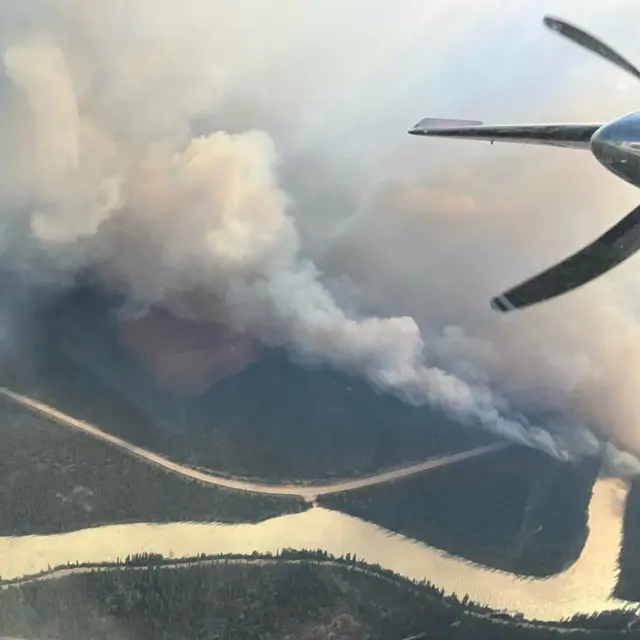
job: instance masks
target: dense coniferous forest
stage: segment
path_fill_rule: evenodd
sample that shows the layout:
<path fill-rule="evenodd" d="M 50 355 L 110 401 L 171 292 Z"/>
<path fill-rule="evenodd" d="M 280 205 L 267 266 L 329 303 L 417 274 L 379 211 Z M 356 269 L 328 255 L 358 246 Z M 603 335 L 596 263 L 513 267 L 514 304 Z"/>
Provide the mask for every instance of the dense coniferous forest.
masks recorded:
<path fill-rule="evenodd" d="M 367 565 L 349 556 L 337 559 L 322 552 L 313 553 L 285 550 L 279 557 L 265 556 L 185 559 L 181 561 L 167 560 L 156 554 L 128 557 L 123 564 L 77 567 L 77 573 L 52 580 L 40 580 L 12 586 L 0 592 L 0 633 L 4 636 L 28 638 L 59 637 L 69 640 L 134 638 L 138 640 L 236 638 L 318 640 L 327 638 L 381 640 L 411 638 L 430 638 L 463 640 L 479 638 L 537 640 L 565 637 L 570 628 L 572 638 L 610 639 L 632 634 L 638 620 L 632 613 L 613 612 L 592 616 L 581 616 L 556 624 L 534 623 L 478 606 L 465 597 L 446 596 L 430 583 L 413 583 L 379 567 Z"/>
<path fill-rule="evenodd" d="M 56 311 L 39 339 L 33 360 L 4 372 L 4 383 L 174 460 L 228 474 L 273 481 L 326 479 L 364 474 L 493 441 L 480 431 L 465 430 L 437 412 L 412 408 L 389 396 L 376 394 L 364 382 L 330 370 L 300 368 L 276 350 L 242 373 L 224 380 L 203 396 L 185 401 L 159 390 L 114 342 L 108 313 L 95 313 L 94 298 Z M 81 572 L 54 579 L 16 580 L 0 593 L 0 635 L 27 638 L 60 637 L 65 639 L 226 638 L 294 639 L 417 638 L 562 638 L 570 628 L 572 638 L 640 637 L 640 624 L 632 614 L 619 612 L 577 617 L 555 625 L 533 623 L 476 605 L 466 598 L 446 597 L 436 586 L 412 583 L 378 567 L 370 567 L 352 557 L 333 559 L 326 554 L 288 551 L 282 557 L 262 556 L 174 560 L 151 554 L 126 559 L 125 565 L 79 567 Z M 514 448 L 432 471 L 425 477 L 319 498 L 323 505 L 350 513 L 485 565 L 528 575 L 548 575 L 566 568 L 578 557 L 586 537 L 586 510 L 598 468 L 597 459 L 574 465 L 562 464 L 537 451 Z M 102 442 L 49 421 L 1 397 L 0 535 L 51 533 L 122 521 L 254 521 L 307 508 L 302 501 L 199 485 L 135 459 Z M 635 484 L 629 499 L 618 596 L 640 600 L 640 489 Z"/>
<path fill-rule="evenodd" d="M 257 494 L 204 485 L 183 478 L 128 455 L 105 443 L 36 415 L 1 396 L 0 401 L 0 437 L 2 444 L 0 455 L 0 536 L 63 532 L 97 525 L 136 521 L 159 522 L 195 520 L 204 521 L 237 522 L 259 521 L 277 515 L 302 511 L 307 507 L 301 499 Z"/>
<path fill-rule="evenodd" d="M 157 388 L 150 375 L 127 354 L 115 337 L 116 305 L 89 289 L 66 298 L 43 316 L 43 333 L 37 346 L 37 366 L 20 376 L 15 372 L 7 382 L 17 391 L 28 393 L 70 414 L 89 421 L 136 444 L 161 453 L 174 460 L 227 475 L 277 482 L 292 480 L 319 481 L 370 474 L 380 470 L 493 442 L 494 438 L 478 429 L 466 429 L 436 410 L 410 406 L 387 394 L 378 394 L 364 381 L 327 368 L 311 368 L 295 365 L 284 352 L 268 349 L 262 359 L 242 372 L 221 380 L 208 392 L 189 399 Z"/>
<path fill-rule="evenodd" d="M 495 568 L 531 576 L 544 576 L 562 571 L 578 558 L 587 536 L 587 511 L 593 485 L 599 469 L 599 460 L 593 459 L 576 464 L 562 463 L 537 450 L 513 447 L 455 465 L 431 470 L 427 476 L 410 478 L 393 483 L 319 497 L 320 504 L 367 520 L 467 559 Z"/>

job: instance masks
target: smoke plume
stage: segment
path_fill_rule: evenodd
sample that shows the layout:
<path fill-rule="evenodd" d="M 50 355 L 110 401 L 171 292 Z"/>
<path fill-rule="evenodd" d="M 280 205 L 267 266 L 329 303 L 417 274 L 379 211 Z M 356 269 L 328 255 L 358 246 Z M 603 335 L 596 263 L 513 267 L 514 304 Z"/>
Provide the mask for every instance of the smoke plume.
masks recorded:
<path fill-rule="evenodd" d="M 452 146 L 407 137 L 406 128 L 436 108 L 455 116 L 505 120 L 613 118 L 633 89 L 618 90 L 616 71 L 542 32 L 540 2 L 518 8 L 506 0 L 494 0 L 472 8 L 461 0 L 431 3 L 365 1 L 285 4 L 276 11 L 250 2 L 143 0 L 100 3 L 83 0 L 34 0 L 26 10 L 3 3 L 1 112 L 0 187 L 5 262 L 40 286 L 62 286 L 87 266 L 96 269 L 137 308 L 156 306 L 197 322 L 219 322 L 307 358 L 363 375 L 375 386 L 414 404 L 436 404 L 466 423 L 565 459 L 604 452 L 618 471 L 635 472 L 640 445 L 639 410 L 634 397 L 640 381 L 640 327 L 634 305 L 636 260 L 630 260 L 618 273 L 554 303 L 505 319 L 486 308 L 493 294 L 580 246 L 628 210 L 633 194 L 589 159 L 571 151 Z M 636 8 L 624 3 L 604 21 L 594 2 L 584 0 L 582 16 L 566 15 L 590 28 L 597 17 L 606 28 Z M 524 65 L 533 71 L 524 82 Z"/>

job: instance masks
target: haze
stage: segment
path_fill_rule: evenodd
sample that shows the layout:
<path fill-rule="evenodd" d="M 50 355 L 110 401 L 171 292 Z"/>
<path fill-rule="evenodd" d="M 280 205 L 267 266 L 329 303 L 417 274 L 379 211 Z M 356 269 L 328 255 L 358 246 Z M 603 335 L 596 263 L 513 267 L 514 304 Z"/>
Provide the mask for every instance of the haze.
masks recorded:
<path fill-rule="evenodd" d="M 200 321 L 221 321 L 270 345 L 282 345 L 301 358 L 320 361 L 364 375 L 371 383 L 410 402 L 439 404 L 464 421 L 562 458 L 594 454 L 609 440 L 608 458 L 618 471 L 631 474 L 639 467 L 635 457 L 618 451 L 640 452 L 639 410 L 634 396 L 640 380 L 640 333 L 636 311 L 638 259 L 632 259 L 609 276 L 561 300 L 504 319 L 488 307 L 490 296 L 585 243 L 637 203 L 638 193 L 604 171 L 589 155 L 569 151 L 418 140 L 405 132 L 425 115 L 512 122 L 608 119 L 634 108 L 640 89 L 613 67 L 544 30 L 541 19 L 548 10 L 597 33 L 630 58 L 640 59 L 633 28 L 640 10 L 631 0 L 609 3 L 556 1 L 416 2 L 279 2 L 277 10 L 246 2 L 144 0 L 100 3 L 81 0 L 33 1 L 19 9 L 4 0 L 0 38 L 5 72 L 0 95 L 0 191 L 5 237 L 3 261 L 25 273 L 30 283 L 58 290 L 80 269 L 94 267 L 140 309 L 152 304 Z"/>

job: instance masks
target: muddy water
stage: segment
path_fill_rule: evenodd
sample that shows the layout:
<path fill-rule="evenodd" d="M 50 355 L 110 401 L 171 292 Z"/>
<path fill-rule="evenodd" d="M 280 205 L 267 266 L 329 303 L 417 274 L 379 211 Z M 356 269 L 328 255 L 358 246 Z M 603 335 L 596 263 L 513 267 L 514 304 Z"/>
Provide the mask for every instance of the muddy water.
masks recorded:
<path fill-rule="evenodd" d="M 473 564 L 356 518 L 322 508 L 314 508 L 302 513 L 279 517 L 256 524 L 228 525 L 224 524 L 176 523 L 157 525 L 145 523 L 107 526 L 63 534 L 0 539 L 0 575 L 5 579 L 34 573 L 68 562 L 110 562 L 138 552 L 156 552 L 175 557 L 221 553 L 275 552 L 284 547 L 322 549 L 336 555 L 355 553 L 360 560 L 381 565 L 411 579 L 426 579 L 448 592 L 468 593 L 472 600 L 494 608 L 523 613 L 528 618 L 555 620 L 578 613 L 591 613 L 606 609 L 625 608 L 629 604 L 611 597 L 617 574 L 617 560 L 622 534 L 624 507 L 628 486 L 620 480 L 601 479 L 595 484 L 589 511 L 589 536 L 579 561 L 562 573 L 546 579 L 522 579 L 510 574 Z"/>

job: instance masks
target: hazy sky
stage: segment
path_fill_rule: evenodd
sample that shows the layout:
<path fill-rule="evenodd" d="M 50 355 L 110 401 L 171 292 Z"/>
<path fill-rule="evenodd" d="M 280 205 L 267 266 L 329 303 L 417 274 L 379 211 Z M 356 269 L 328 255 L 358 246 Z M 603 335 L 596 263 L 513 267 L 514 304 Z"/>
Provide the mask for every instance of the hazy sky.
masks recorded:
<path fill-rule="evenodd" d="M 405 132 L 423 116 L 475 118 L 487 121 L 606 120 L 633 108 L 640 86 L 614 67 L 543 28 L 542 17 L 548 11 L 593 31 L 633 60 L 640 60 L 640 48 L 632 28 L 640 17 L 636 0 L 502 0 L 425 2 L 414 0 L 281 0 L 276 6 L 252 1 L 172 0 L 35 0 L 20 5 L 1 0 L 0 39 L 6 75 L 0 90 L 0 201 L 6 238 L 4 259 L 49 286 L 86 265 L 102 264 L 106 275 L 140 303 L 159 304 L 181 314 L 216 320 L 210 306 L 193 304 L 193 291 L 223 300 L 232 323 L 265 341 L 358 373 L 412 403 L 439 403 L 464 420 L 562 457 L 598 451 L 596 435 L 639 452 L 640 326 L 636 317 L 637 257 L 600 281 L 551 304 L 506 318 L 489 310 L 488 301 L 496 293 L 581 246 L 630 210 L 640 194 L 602 169 L 588 153 L 414 138 Z"/>

